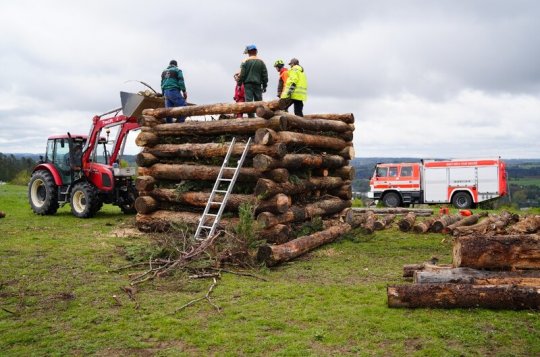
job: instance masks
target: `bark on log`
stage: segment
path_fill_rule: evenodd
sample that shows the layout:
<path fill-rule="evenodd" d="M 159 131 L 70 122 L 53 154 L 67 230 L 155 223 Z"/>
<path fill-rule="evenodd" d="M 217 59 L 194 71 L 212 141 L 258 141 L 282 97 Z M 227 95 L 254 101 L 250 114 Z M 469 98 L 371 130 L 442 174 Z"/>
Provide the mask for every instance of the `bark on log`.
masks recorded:
<path fill-rule="evenodd" d="M 156 125 L 165 123 L 165 119 L 163 118 L 156 118 L 152 116 L 146 115 L 142 115 L 142 116 L 138 118 L 138 122 L 139 126 L 144 127 L 153 127 Z"/>
<path fill-rule="evenodd" d="M 519 269 L 540 269 L 540 237 L 536 235 L 514 235 L 494 236 L 476 235 L 474 236 L 465 236 L 459 237 L 455 240 L 453 248 L 453 263 L 455 267 L 469 267 L 479 269 L 498 269 L 502 270 Z"/>
<path fill-rule="evenodd" d="M 149 214 L 137 214 L 136 219 L 136 224 L 139 230 L 146 232 L 163 232 L 172 230 L 175 225 L 183 225 L 196 226 L 198 223 L 202 213 L 186 212 L 178 212 L 159 210 Z M 220 228 L 227 227 L 232 227 L 239 224 L 239 219 L 235 217 L 229 218 L 222 218 L 220 222 Z"/>
<path fill-rule="evenodd" d="M 210 196 L 210 192 L 195 192 L 189 191 L 180 193 L 173 189 L 156 188 L 148 194 L 159 201 L 174 203 L 195 207 L 204 208 L 206 205 Z M 230 194 L 225 209 L 228 211 L 238 211 L 239 206 L 244 203 L 255 204 L 256 202 L 256 197 L 252 195 L 238 194 Z M 224 196 L 215 194 L 214 202 L 221 202 Z M 219 205 L 212 205 L 212 208 L 219 208 Z"/>
<path fill-rule="evenodd" d="M 149 115 L 158 118 L 185 116 L 198 116 L 222 114 L 254 113 L 259 106 L 265 106 L 271 110 L 275 110 L 279 107 L 278 100 L 267 102 L 261 101 L 251 102 L 223 103 L 204 105 L 197 105 L 180 107 L 149 109 L 143 110 L 143 115 Z"/>
<path fill-rule="evenodd" d="M 337 168 L 343 166 L 345 160 L 340 155 L 322 155 L 300 154 L 288 154 L 279 160 L 263 154 L 259 154 L 254 157 L 253 162 L 253 167 L 260 170 L 265 171 L 277 168 L 297 169 L 300 168 Z"/>
<path fill-rule="evenodd" d="M 265 263 L 269 266 L 273 266 L 280 263 L 291 260 L 324 244 L 329 243 L 351 230 L 351 226 L 347 224 L 341 224 L 310 235 L 297 238 L 284 244 L 271 246 L 263 246 L 259 248 L 257 255 L 258 260 Z"/>
<path fill-rule="evenodd" d="M 277 168 L 270 171 L 263 173 L 264 177 L 273 181 L 277 183 L 285 183 L 289 181 L 289 172 L 287 169 L 283 168 Z"/>
<path fill-rule="evenodd" d="M 487 285 L 526 285 L 531 286 L 535 284 L 540 288 L 540 271 L 536 270 L 524 271 L 486 271 L 469 268 L 457 268 L 434 271 L 415 271 L 413 282 L 418 284 L 435 283 L 453 283 L 464 284 Z"/>
<path fill-rule="evenodd" d="M 136 200 L 135 201 L 135 208 L 137 212 L 143 214 L 147 214 L 155 211 L 158 210 L 159 206 L 159 202 L 157 200 L 150 196 L 138 196 Z"/>
<path fill-rule="evenodd" d="M 256 131 L 254 140 L 255 144 L 270 145 L 277 142 L 283 142 L 287 144 L 297 144 L 314 148 L 328 149 L 341 151 L 349 145 L 345 140 L 338 138 L 319 135 L 306 134 L 286 131 L 277 132 L 271 129 L 265 128 L 261 128 Z"/>
<path fill-rule="evenodd" d="M 190 143 L 188 144 L 158 144 L 153 147 L 144 149 L 144 153 L 148 153 L 160 158 L 203 158 L 224 157 L 228 151 L 230 143 Z M 283 157 L 287 152 L 286 144 L 282 143 L 278 143 L 270 146 L 264 145 L 251 144 L 247 154 L 249 158 L 259 154 L 264 154 L 273 157 Z M 245 148 L 245 143 L 241 143 L 237 142 L 233 149 L 232 154 L 238 156 L 242 154 Z"/>
<path fill-rule="evenodd" d="M 398 222 L 398 226 L 401 231 L 404 232 L 408 232 L 413 226 L 416 219 L 416 214 L 413 212 L 409 212 Z"/>
<path fill-rule="evenodd" d="M 468 217 L 463 218 L 456 222 L 447 226 L 444 230 L 445 233 L 449 233 L 452 234 L 453 230 L 457 228 L 458 227 L 465 226 L 469 226 L 473 225 L 477 223 L 481 217 L 483 217 L 487 216 L 487 212 L 483 212 L 478 214 L 474 214 Z"/>
<path fill-rule="evenodd" d="M 141 175 L 136 178 L 135 183 L 135 187 L 137 191 L 142 192 L 151 191 L 154 189 L 156 182 L 155 178 L 151 176 L 143 176 Z"/>
<path fill-rule="evenodd" d="M 359 207 L 355 207 L 354 210 L 358 212 L 363 212 L 372 211 L 376 214 L 391 214 L 404 215 L 410 212 L 414 212 L 418 216 L 429 216 L 433 214 L 433 210 L 429 209 L 407 208 L 377 208 Z"/>
<path fill-rule="evenodd" d="M 417 234 L 423 233 L 427 233 L 434 222 L 437 218 L 436 217 L 432 217 L 424 220 L 415 224 L 412 229 L 414 233 L 419 233 Z"/>
<path fill-rule="evenodd" d="M 355 158 L 355 151 L 353 146 L 347 146 L 347 147 L 343 149 L 338 153 L 346 160 L 351 160 Z"/>
<path fill-rule="evenodd" d="M 216 180 L 220 170 L 220 166 L 191 165 L 179 164 L 155 164 L 152 166 L 147 168 L 143 167 L 138 168 L 139 175 L 151 176 L 157 179 L 163 179 L 180 181 L 181 180 L 201 180 L 214 181 Z M 260 171 L 249 167 L 240 168 L 240 172 L 238 178 L 237 177 L 238 182 L 256 182 L 262 175 Z M 233 170 L 225 170 L 222 178 L 230 179 L 233 175 Z"/>
<path fill-rule="evenodd" d="M 287 212 L 291 208 L 292 202 L 291 197 L 280 193 L 266 200 L 260 201 L 256 207 L 255 214 L 265 212 L 269 212 L 275 214 L 281 214 Z"/>
<path fill-rule="evenodd" d="M 282 244 L 287 242 L 293 238 L 293 233 L 291 229 L 288 225 L 279 224 L 274 226 L 261 230 L 258 235 L 259 239 L 264 240 L 268 243 L 275 244 Z"/>
<path fill-rule="evenodd" d="M 446 227 L 461 220 L 463 217 L 459 215 L 444 215 L 440 217 L 432 224 L 431 229 L 432 232 L 439 233 L 443 231 Z"/>
<path fill-rule="evenodd" d="M 441 308 L 467 308 L 478 307 L 496 309 L 540 309 L 540 289 L 536 288 L 506 285 L 497 286 L 493 285 L 449 284 L 411 284 L 413 285 L 388 286 L 387 290 L 388 302 L 388 307 L 395 307 L 416 308 L 420 307 Z"/>
<path fill-rule="evenodd" d="M 354 121 L 354 117 L 353 113 L 347 113 L 345 114 L 312 114 L 304 115 L 304 118 L 311 119 L 320 119 L 333 120 L 337 120 L 342 121 L 349 124 L 353 124 L 355 120 Z"/>
<path fill-rule="evenodd" d="M 346 123 L 341 121 L 322 119 L 309 118 L 305 118 L 290 114 L 282 114 L 281 117 L 281 126 L 282 130 L 289 130 L 293 131 L 298 130 L 304 130 L 322 132 L 334 132 L 338 133 L 351 132 L 352 134 L 351 127 Z"/>
<path fill-rule="evenodd" d="M 503 211 L 498 215 L 491 215 L 486 219 L 476 224 L 471 226 L 467 226 L 459 227 L 455 228 L 452 233 L 456 236 L 462 235 L 479 234 L 485 234 L 490 231 L 493 232 L 502 231 L 504 227 L 509 224 L 518 220 L 520 217 L 507 211 Z"/>
<path fill-rule="evenodd" d="M 344 200 L 351 200 L 352 198 L 352 188 L 351 184 L 346 184 L 337 189 L 327 190 L 330 195 L 338 197 Z"/>
<path fill-rule="evenodd" d="M 383 217 L 378 218 L 374 223 L 374 229 L 377 230 L 382 230 L 390 226 L 393 221 L 395 220 L 396 216 L 395 214 L 390 214 Z"/>
<path fill-rule="evenodd" d="M 352 166 L 342 166 L 342 167 L 330 171 L 330 176 L 335 176 L 340 177 L 345 180 L 349 180 L 351 181 L 355 179 L 356 171 L 355 173 L 355 168 Z"/>
<path fill-rule="evenodd" d="M 369 211 L 367 212 L 366 213 L 366 218 L 364 224 L 362 225 L 363 231 L 367 234 L 371 234 L 374 232 L 375 228 L 374 226 L 376 221 L 376 215 L 372 212 L 374 211 Z"/>
<path fill-rule="evenodd" d="M 351 222 L 347 222 L 353 227 L 351 228 L 357 228 L 364 224 L 366 220 L 367 216 L 367 214 L 354 214 L 354 212 L 351 208 L 351 212 L 353 213 L 352 220 Z"/>
<path fill-rule="evenodd" d="M 407 264 L 403 266 L 403 277 L 413 277 L 415 272 L 418 271 L 435 271 L 452 269 L 454 267 L 453 266 L 449 264 L 445 264 L 437 265 L 430 262 L 424 262 L 426 263 L 418 264 Z"/>
<path fill-rule="evenodd" d="M 267 107 L 263 106 L 260 106 L 256 108 L 256 115 L 261 118 L 268 119 L 273 118 L 271 117 L 275 116 L 275 112 Z"/>
<path fill-rule="evenodd" d="M 257 221 L 261 227 L 266 228 L 279 224 L 294 222 L 302 222 L 316 216 L 328 216 L 340 212 L 351 205 L 351 201 L 345 201 L 338 198 L 330 198 L 328 199 L 322 200 L 303 206 L 293 206 L 285 212 L 279 215 L 275 215 L 269 212 L 262 212 L 257 217 Z"/>
<path fill-rule="evenodd" d="M 155 134 L 152 132 L 145 131 L 141 131 L 138 135 L 135 140 L 136 145 L 140 147 L 150 147 L 155 145 L 159 143 L 159 137 Z"/>
<path fill-rule="evenodd" d="M 525 217 L 515 224 L 508 229 L 510 233 L 518 234 L 537 233 L 540 229 L 540 215 L 530 215 Z"/>
<path fill-rule="evenodd" d="M 337 177 L 313 177 L 305 180 L 300 180 L 295 183 L 288 182 L 282 183 L 277 183 L 271 180 L 262 178 L 258 180 L 254 190 L 256 196 L 272 196 L 279 193 L 290 195 L 305 193 L 319 189 L 333 189 L 341 187 L 344 183 L 342 179 Z"/>
<path fill-rule="evenodd" d="M 253 135 L 258 129 L 265 128 L 271 128 L 276 130 L 280 130 L 280 126 L 279 116 L 268 120 L 260 118 L 252 118 L 230 119 L 211 121 L 187 121 L 183 123 L 161 124 L 153 127 L 153 134 L 160 136 L 200 135 L 244 134 Z"/>

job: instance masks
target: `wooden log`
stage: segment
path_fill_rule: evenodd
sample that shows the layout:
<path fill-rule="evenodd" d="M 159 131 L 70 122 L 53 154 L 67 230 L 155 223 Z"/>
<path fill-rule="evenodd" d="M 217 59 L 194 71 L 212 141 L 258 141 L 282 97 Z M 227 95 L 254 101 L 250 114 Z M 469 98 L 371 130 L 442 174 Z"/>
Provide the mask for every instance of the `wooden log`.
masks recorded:
<path fill-rule="evenodd" d="M 532 285 L 537 284 L 536 286 L 540 287 L 540 270 L 520 271 L 491 271 L 479 270 L 463 267 L 461 268 L 446 269 L 433 271 L 415 271 L 413 281 L 418 284 L 435 283 L 453 283 L 464 284 L 487 285 L 506 285 L 510 284 L 515 285 Z"/>
<path fill-rule="evenodd" d="M 299 133 L 287 131 L 275 132 L 274 130 L 267 128 L 261 128 L 256 131 L 254 140 L 255 144 L 270 145 L 277 142 L 283 142 L 289 145 L 293 144 L 297 145 L 301 145 L 313 148 L 318 148 L 336 150 L 340 151 L 349 145 L 345 140 L 338 138 L 326 136 Z"/>
<path fill-rule="evenodd" d="M 151 176 L 143 176 L 141 175 L 136 178 L 135 182 L 135 186 L 136 190 L 140 192 L 151 191 L 155 188 L 156 180 Z"/>
<path fill-rule="evenodd" d="M 391 214 L 384 216 L 377 219 L 374 223 L 374 229 L 377 230 L 382 230 L 390 226 L 393 221 L 395 220 L 396 216 L 395 214 Z"/>
<path fill-rule="evenodd" d="M 273 118 L 271 117 L 275 116 L 275 112 L 267 107 L 263 106 L 260 106 L 256 108 L 256 115 L 261 118 L 268 119 Z"/>
<path fill-rule="evenodd" d="M 414 233 L 419 233 L 417 234 L 423 233 L 427 233 L 430 229 L 430 228 L 433 223 L 437 218 L 436 217 L 432 217 L 419 222 L 415 223 L 412 229 Z"/>
<path fill-rule="evenodd" d="M 520 286 L 500 285 L 444 284 L 411 284 L 413 285 L 387 286 L 388 307 L 395 307 L 416 308 L 420 307 L 441 308 L 474 308 L 478 307 L 496 309 L 532 309 L 536 310 L 540 309 L 540 289 Z"/>
<path fill-rule="evenodd" d="M 489 231 L 495 232 L 500 231 L 509 224 L 519 219 L 519 216 L 513 214 L 507 211 L 503 211 L 498 215 L 491 215 L 486 219 L 476 224 L 469 226 L 464 226 L 455 228 L 452 232 L 454 236 L 476 234 L 485 234 Z"/>
<path fill-rule="evenodd" d="M 440 233 L 441 232 L 448 226 L 462 219 L 463 217 L 459 215 L 443 215 L 434 221 L 431 227 L 431 231 L 436 233 Z"/>
<path fill-rule="evenodd" d="M 540 228 L 540 215 L 530 215 L 523 218 L 518 222 L 509 228 L 509 232 L 515 234 L 520 234 L 535 233 L 539 232 Z"/>
<path fill-rule="evenodd" d="M 148 127 L 152 128 L 156 125 L 165 123 L 165 119 L 163 118 L 156 118 L 152 116 L 146 115 L 142 115 L 137 120 L 140 127 Z"/>
<path fill-rule="evenodd" d="M 155 145 L 159 143 L 159 138 L 155 133 L 146 131 L 141 131 L 138 135 L 135 140 L 136 145 L 142 147 L 150 147 Z"/>
<path fill-rule="evenodd" d="M 354 135 L 352 131 L 346 131 L 348 132 L 339 133 L 338 132 L 337 137 L 342 139 L 343 140 L 347 142 L 352 142 Z M 317 133 L 316 131 L 315 133 Z"/>
<path fill-rule="evenodd" d="M 160 158 L 203 158 L 224 157 L 228 151 L 230 143 L 199 143 L 177 144 L 159 144 L 152 147 L 144 149 L 144 153 L 148 153 Z M 264 145 L 251 144 L 248 151 L 247 156 L 252 157 L 259 154 L 262 154 L 278 158 L 283 157 L 287 152 L 286 144 L 282 143 L 268 146 Z M 233 149 L 232 154 L 238 156 L 242 154 L 245 148 L 245 143 L 241 143 L 237 142 Z"/>
<path fill-rule="evenodd" d="M 454 267 L 450 264 L 444 264 L 438 265 L 431 262 L 423 262 L 425 263 L 417 264 L 407 264 L 403 266 L 403 277 L 413 277 L 415 271 L 434 271 L 451 269 Z"/>
<path fill-rule="evenodd" d="M 136 162 L 139 167 L 148 167 L 160 162 L 160 159 L 154 155 L 150 153 L 145 152 L 141 152 L 137 154 L 136 158 Z"/>
<path fill-rule="evenodd" d="M 351 230 L 351 226 L 347 224 L 343 224 L 334 226 L 327 229 L 307 236 L 300 237 L 283 244 L 271 246 L 268 245 L 260 247 L 257 254 L 257 259 L 262 262 L 264 262 L 269 266 L 273 266 L 277 264 L 291 260 L 320 246 L 331 242 Z"/>
<path fill-rule="evenodd" d="M 291 208 L 292 202 L 291 197 L 281 193 L 279 193 L 268 199 L 260 201 L 256 207 L 255 213 L 257 214 L 263 212 L 268 212 L 276 214 L 281 214 L 287 212 Z"/>
<path fill-rule="evenodd" d="M 258 236 L 259 239 L 264 240 L 268 243 L 275 244 L 282 244 L 287 242 L 294 237 L 293 233 L 291 229 L 288 225 L 280 224 L 276 225 L 259 231 Z"/>
<path fill-rule="evenodd" d="M 351 132 L 352 134 L 351 127 L 346 123 L 341 121 L 322 119 L 309 118 L 305 118 L 290 114 L 282 114 L 281 117 L 281 126 L 282 130 L 290 130 L 288 131 L 303 130 L 321 132 L 334 132 L 338 133 Z"/>
<path fill-rule="evenodd" d="M 330 170 L 330 176 L 335 176 L 340 177 L 345 180 L 349 180 L 351 181 L 355 179 L 356 171 L 355 173 L 355 168 L 352 166 L 343 166 L 341 167 L 336 169 Z"/>
<path fill-rule="evenodd" d="M 351 205 L 351 201 L 345 201 L 338 198 L 328 198 L 330 199 L 325 199 L 303 206 L 292 206 L 284 213 L 277 215 L 267 212 L 260 213 L 257 217 L 257 221 L 261 227 L 266 228 L 279 224 L 282 224 L 294 222 L 301 222 L 316 216 L 328 216 L 340 212 Z"/>
<path fill-rule="evenodd" d="M 357 228 L 361 226 L 365 223 L 367 216 L 367 214 L 355 214 L 353 210 L 352 209 L 350 210 L 352 213 L 352 219 L 350 223 L 348 222 L 352 227 L 353 228 Z"/>
<path fill-rule="evenodd" d="M 414 212 L 418 216 L 429 216 L 433 214 L 433 209 L 405 208 L 379 208 L 359 207 L 355 207 L 352 209 L 359 213 L 362 212 L 372 211 L 376 214 L 391 214 L 404 215 L 410 212 Z"/>
<path fill-rule="evenodd" d="M 540 269 L 540 237 L 535 235 L 508 235 L 498 236 L 475 235 L 471 236 L 462 236 L 455 239 L 453 249 L 453 265 L 456 267 L 469 267 L 479 269 L 498 269 L 502 270 L 519 269 Z"/>
<path fill-rule="evenodd" d="M 472 215 L 459 220 L 456 222 L 447 226 L 443 231 L 446 233 L 448 233 L 452 234 L 453 230 L 457 228 L 457 227 L 466 226 L 470 226 L 477 223 L 481 217 L 483 217 L 487 216 L 487 212 L 480 212 L 482 213 Z"/>
<path fill-rule="evenodd" d="M 262 178 L 258 180 L 254 190 L 256 196 L 272 196 L 279 193 L 283 193 L 288 195 L 292 195 L 304 193 L 320 189 L 331 189 L 340 188 L 344 183 L 342 179 L 337 177 L 312 177 L 305 180 L 300 180 L 294 183 L 289 182 L 281 183 L 277 183 L 271 180 Z"/>
<path fill-rule="evenodd" d="M 298 169 L 299 168 L 337 168 L 343 166 L 345 160 L 340 155 L 323 155 L 301 154 L 286 154 L 282 159 L 276 159 L 264 154 L 259 154 L 254 157 L 253 162 L 253 167 L 263 171 L 267 171 L 276 168 Z"/>
<path fill-rule="evenodd" d="M 401 231 L 404 232 L 408 232 L 413 226 L 416 219 L 416 214 L 413 212 L 409 212 L 398 222 L 398 226 Z"/>
<path fill-rule="evenodd" d="M 159 206 L 159 202 L 157 200 L 150 196 L 138 196 L 136 200 L 135 201 L 135 208 L 137 212 L 143 214 L 147 214 L 155 211 L 158 210 Z"/>
<path fill-rule="evenodd" d="M 333 120 L 337 120 L 342 121 L 349 124 L 353 124 L 355 120 L 354 117 L 353 113 L 348 113 L 344 114 L 312 114 L 304 115 L 304 118 L 311 119 L 320 119 Z"/>
<path fill-rule="evenodd" d="M 343 185 L 340 187 L 341 188 L 328 190 L 328 192 L 330 195 L 338 197 L 344 200 L 351 200 L 352 198 L 352 184 L 348 183 Z"/>
<path fill-rule="evenodd" d="M 355 158 L 355 151 L 353 146 L 348 146 L 346 147 L 340 151 L 339 150 L 339 155 L 340 155 L 346 160 L 351 160 Z"/>
<path fill-rule="evenodd" d="M 181 225 L 196 226 L 201 218 L 201 213 L 187 212 L 178 212 L 162 210 L 158 210 L 149 214 L 136 214 L 136 224 L 139 230 L 146 232 L 164 232 L 173 230 L 175 225 Z M 225 217 L 221 219 L 219 227 L 223 228 L 227 227 L 231 228 L 239 224 L 239 219 L 236 217 Z"/>
<path fill-rule="evenodd" d="M 283 168 L 277 168 L 263 173 L 264 177 L 273 181 L 277 183 L 285 183 L 289 181 L 289 176 L 290 178 L 289 172 L 287 169 Z"/>
<path fill-rule="evenodd" d="M 258 129 L 267 128 L 271 128 L 276 130 L 280 130 L 280 125 L 279 116 L 268 120 L 260 118 L 240 118 L 211 121 L 187 121 L 183 123 L 161 124 L 153 127 L 153 133 L 159 136 L 203 135 L 216 135 L 231 134 L 236 135 L 240 134 L 253 135 Z"/>
<path fill-rule="evenodd" d="M 158 201 L 167 202 L 190 206 L 195 207 L 204 208 L 206 205 L 210 196 L 210 192 L 193 192 L 195 191 L 178 192 L 174 189 L 157 188 L 148 193 L 148 194 Z M 225 209 L 228 211 L 238 211 L 239 206 L 246 203 L 255 205 L 257 201 L 255 196 L 243 194 L 230 194 Z M 223 198 L 223 195 L 216 194 L 214 201 L 217 202 L 221 202 Z M 215 209 L 219 208 L 218 204 L 210 206 Z"/>
<path fill-rule="evenodd" d="M 367 234 L 371 234 L 374 232 L 375 228 L 376 216 L 373 212 L 374 211 L 369 211 L 367 212 L 366 213 L 366 218 L 364 223 L 362 226 L 363 231 Z"/>
<path fill-rule="evenodd" d="M 150 167 L 139 167 L 138 170 L 139 175 L 151 176 L 157 179 L 163 179 L 179 181 L 182 180 L 201 180 L 214 181 L 216 180 L 220 170 L 220 166 L 191 165 L 180 164 L 155 164 Z M 255 182 L 262 176 L 260 171 L 249 167 L 244 167 L 240 169 L 238 179 L 237 177 L 238 182 Z M 233 174 L 232 170 L 225 170 L 222 178 L 231 179 Z"/>
<path fill-rule="evenodd" d="M 275 110 L 279 107 L 278 100 L 267 102 L 262 101 L 250 102 L 226 103 L 221 103 L 205 105 L 198 105 L 179 107 L 167 108 L 147 109 L 143 110 L 143 115 L 149 115 L 157 118 L 187 116 L 185 117 L 194 116 L 198 116 L 222 114 L 254 113 L 259 106 L 265 106 L 271 110 Z"/>

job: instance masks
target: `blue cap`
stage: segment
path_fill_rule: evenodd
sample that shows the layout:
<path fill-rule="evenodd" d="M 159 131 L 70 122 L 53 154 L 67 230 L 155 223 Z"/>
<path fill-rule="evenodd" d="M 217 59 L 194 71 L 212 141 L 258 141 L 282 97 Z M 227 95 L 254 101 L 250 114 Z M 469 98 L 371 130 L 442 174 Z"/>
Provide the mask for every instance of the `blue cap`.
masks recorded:
<path fill-rule="evenodd" d="M 249 45 L 247 45 L 244 52 L 245 53 L 249 52 L 247 51 L 257 50 L 256 46 L 253 44 Z"/>

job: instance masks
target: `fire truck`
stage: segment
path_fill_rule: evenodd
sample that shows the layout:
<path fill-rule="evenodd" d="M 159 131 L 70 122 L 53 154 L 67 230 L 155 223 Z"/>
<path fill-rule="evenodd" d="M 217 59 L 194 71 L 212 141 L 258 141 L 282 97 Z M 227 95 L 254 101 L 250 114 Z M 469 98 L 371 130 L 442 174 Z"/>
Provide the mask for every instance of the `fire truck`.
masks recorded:
<path fill-rule="evenodd" d="M 368 197 L 375 200 L 380 200 L 386 207 L 405 207 L 415 203 L 432 204 L 451 204 L 460 209 L 475 207 L 478 203 L 498 198 L 507 194 L 507 187 L 505 163 L 499 158 L 485 158 L 481 159 L 424 160 L 418 163 L 380 163 L 376 165 L 374 173 L 370 181 L 370 190 Z"/>

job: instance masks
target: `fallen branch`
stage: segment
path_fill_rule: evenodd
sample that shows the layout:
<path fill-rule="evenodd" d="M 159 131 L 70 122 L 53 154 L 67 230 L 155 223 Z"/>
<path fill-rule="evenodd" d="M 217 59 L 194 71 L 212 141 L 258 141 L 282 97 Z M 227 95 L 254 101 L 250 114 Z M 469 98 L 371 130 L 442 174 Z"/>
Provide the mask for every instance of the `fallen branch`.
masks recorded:
<path fill-rule="evenodd" d="M 210 295 L 214 288 L 217 284 L 217 281 L 215 277 L 213 278 L 213 282 L 212 284 L 205 295 L 205 296 L 192 300 L 189 302 L 176 309 L 175 312 L 176 313 L 182 310 L 187 307 L 192 305 L 199 301 L 203 300 L 207 300 L 207 302 L 211 305 L 219 312 L 221 311 L 220 307 L 216 305 L 211 301 L 210 296 Z"/>

